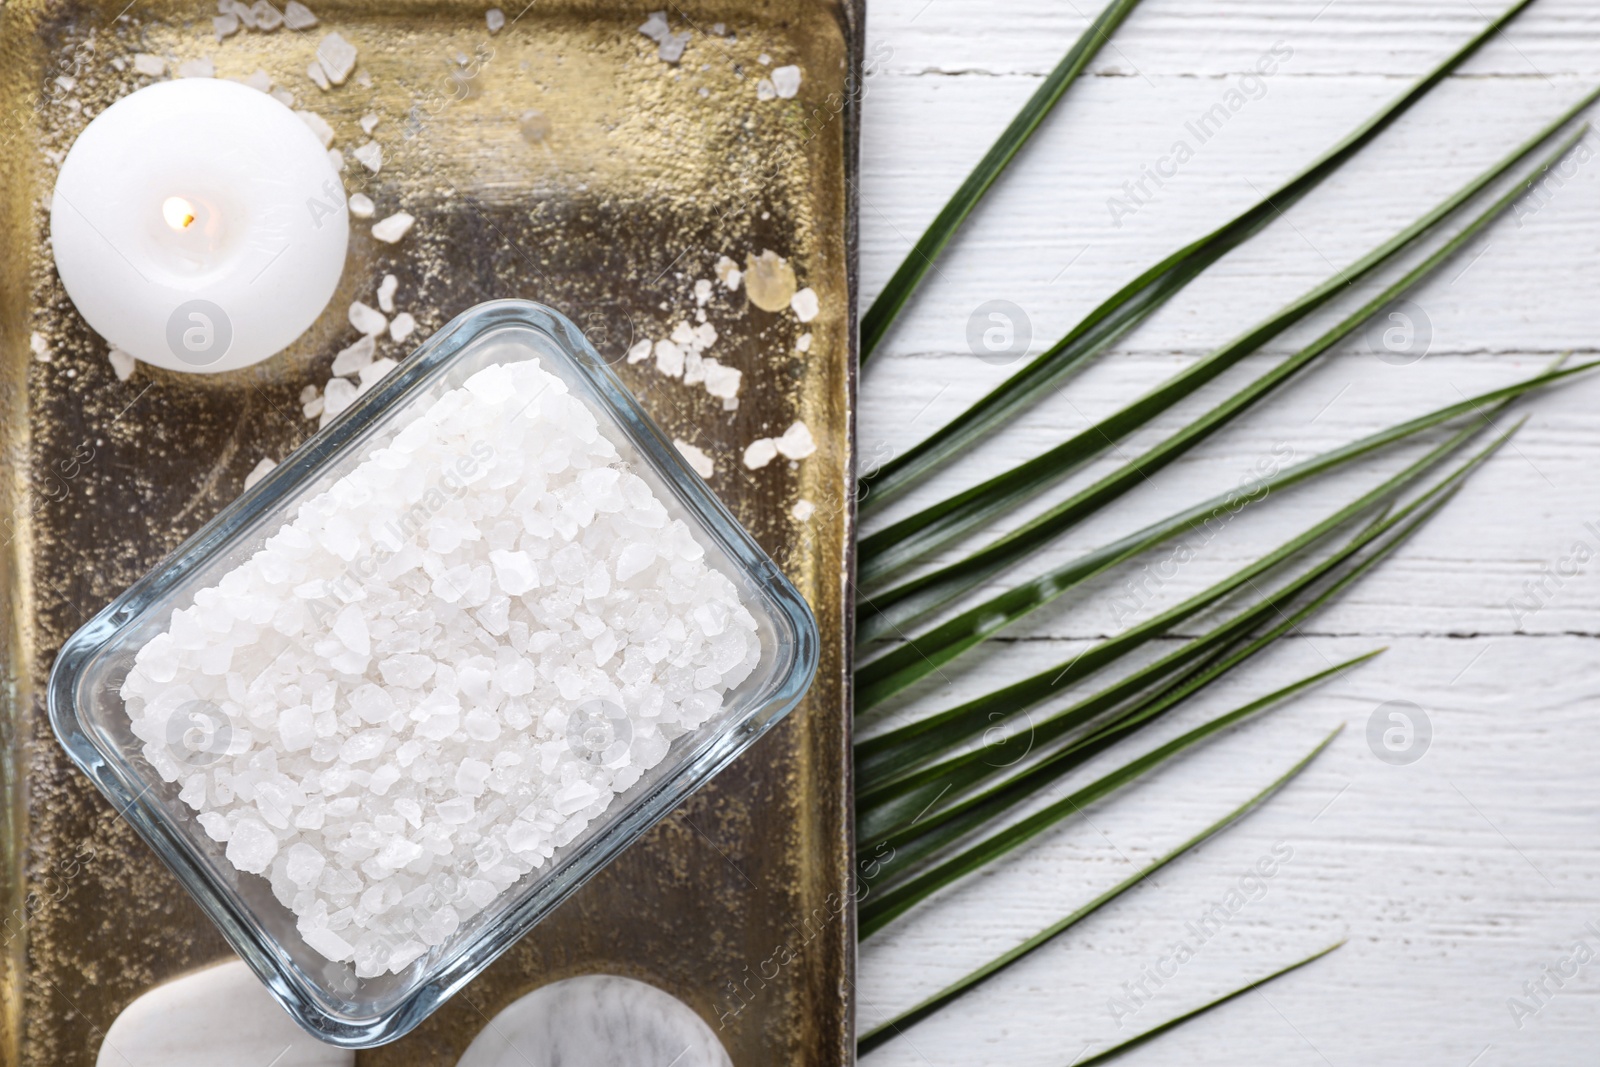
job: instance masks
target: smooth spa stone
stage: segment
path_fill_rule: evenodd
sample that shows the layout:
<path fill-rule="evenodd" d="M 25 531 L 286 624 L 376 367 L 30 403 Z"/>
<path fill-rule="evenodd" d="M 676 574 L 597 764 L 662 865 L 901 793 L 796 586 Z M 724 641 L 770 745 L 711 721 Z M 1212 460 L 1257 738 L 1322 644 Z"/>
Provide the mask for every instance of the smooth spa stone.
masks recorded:
<path fill-rule="evenodd" d="M 222 1065 L 253 1065 L 279 1067 L 353 1067 L 356 1053 L 321 1043 L 301 1029 L 272 997 L 243 962 L 236 960 L 179 977 L 142 995 L 120 1014 L 108 1030 L 97 1059 L 97 1067 L 218 1067 Z"/>
<path fill-rule="evenodd" d="M 531 992 L 502 1010 L 480 1033 L 458 1062 L 458 1067 L 617 1067 L 621 1065 L 688 1067 L 731 1067 L 731 1060 L 713 1030 L 693 1009 L 669 994 L 643 982 L 617 976 L 589 975 L 560 981 Z"/>

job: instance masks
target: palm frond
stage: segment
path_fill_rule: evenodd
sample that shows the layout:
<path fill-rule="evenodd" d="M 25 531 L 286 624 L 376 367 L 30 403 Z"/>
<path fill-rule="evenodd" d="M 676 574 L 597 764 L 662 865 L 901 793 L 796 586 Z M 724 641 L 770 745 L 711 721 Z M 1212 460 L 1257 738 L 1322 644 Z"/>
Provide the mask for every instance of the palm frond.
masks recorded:
<path fill-rule="evenodd" d="M 1091 312 L 1055 345 L 917 446 L 861 479 L 867 491 L 861 506 L 870 510 L 901 494 L 1053 389 L 1054 385 L 1150 315 L 1218 259 L 1266 227 L 1277 216 L 1317 186 L 1387 128 L 1530 5 L 1533 0 L 1520 0 L 1418 81 L 1294 177 L 1240 215 L 1175 252 L 1128 283 Z"/>
<path fill-rule="evenodd" d="M 1596 97 L 1593 93 L 1420 218 L 1356 261 L 1160 386 L 1034 459 L 930 506 L 859 541 L 858 584 L 870 588 L 916 564 L 934 552 L 1009 511 L 1064 478 L 1138 428 L 1209 383 L 1269 341 L 1387 265 L 1431 233 L 1556 134 Z"/>
<path fill-rule="evenodd" d="M 859 937 L 864 940 L 915 905 L 951 883 L 1008 853 L 1080 810 L 1069 797 L 979 842 L 937 867 L 905 883 L 881 893 L 871 894 L 860 903 L 858 910 Z M 1265 789 L 1195 840 L 1183 846 L 1179 853 L 1242 817 L 1283 788 L 1328 747 L 1343 728 L 1339 726 L 1304 757 Z"/>
<path fill-rule="evenodd" d="M 1468 245 L 1566 153 L 1587 130 L 1586 125 L 1562 143 L 1546 161 L 1478 215 L 1469 224 L 1417 266 L 1321 336 L 1149 450 L 964 559 L 864 600 L 858 611 L 858 628 L 876 633 L 878 628 L 869 626 L 869 618 L 915 597 L 920 618 L 1031 555 L 1038 548 L 1132 489 L 1242 414 L 1353 332 Z"/>
<path fill-rule="evenodd" d="M 1599 360 L 1563 370 L 1546 372 L 1510 386 L 1492 390 L 1396 424 L 1248 485 L 1188 507 L 1104 546 L 1092 550 L 1053 571 L 993 597 L 855 669 L 856 712 L 863 713 L 933 673 L 997 633 L 1097 575 L 1144 552 L 1197 529 L 1213 525 L 1288 488 L 1341 468 L 1356 460 L 1407 441 L 1431 429 L 1600 366 Z M 886 613 L 880 617 L 888 632 L 896 632 L 913 619 Z"/>
<path fill-rule="evenodd" d="M 927 271 L 971 211 L 1140 0 L 1111 0 L 1055 67 L 928 226 L 860 321 L 860 361 L 865 364 Z"/>

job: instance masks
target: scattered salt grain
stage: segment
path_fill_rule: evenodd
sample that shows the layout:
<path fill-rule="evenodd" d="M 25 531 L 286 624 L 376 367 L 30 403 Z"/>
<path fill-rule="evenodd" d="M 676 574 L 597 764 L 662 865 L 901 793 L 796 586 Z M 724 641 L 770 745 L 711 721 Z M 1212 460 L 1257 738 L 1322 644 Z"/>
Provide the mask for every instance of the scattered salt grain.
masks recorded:
<path fill-rule="evenodd" d="M 748 255 L 744 278 L 746 292 L 751 302 L 764 311 L 779 312 L 788 308 L 797 288 L 795 273 L 786 260 L 769 249 L 757 256 L 753 254 Z"/>
<path fill-rule="evenodd" d="M 271 90 L 269 95 L 285 106 L 292 109 L 296 101 L 293 92 L 280 87 Z"/>
<path fill-rule="evenodd" d="M 184 783 L 180 797 L 237 870 L 262 876 L 312 949 L 368 978 L 403 967 L 438 946 L 581 834 L 668 753 L 671 742 L 714 718 L 761 657 L 755 621 L 691 532 L 632 470 L 582 401 L 532 361 L 485 369 L 446 394 L 322 495 L 303 501 L 288 523 L 139 651 L 121 691 L 133 732 L 163 780 Z M 226 709 L 234 725 L 227 751 L 197 767 L 174 752 L 167 726 L 179 700 Z M 441 502 L 414 533 L 396 533 L 432 484 Z M 328 385 L 328 408 L 348 406 L 356 387 L 341 378 Z M 593 741 L 594 710 L 621 727 L 608 740 Z M 470 516 L 512 516 L 479 534 Z M 230 662 L 222 675 L 208 670 L 221 650 Z"/>
<path fill-rule="evenodd" d="M 497 34 L 506 25 L 506 18 L 503 12 L 497 8 L 491 8 L 486 13 L 486 22 L 487 28 L 490 34 Z"/>
<path fill-rule="evenodd" d="M 763 102 L 772 100 L 777 98 L 776 88 L 770 80 L 766 78 L 761 78 L 755 84 L 757 99 Z"/>
<path fill-rule="evenodd" d="M 399 365 L 395 360 L 386 357 L 377 360 L 360 369 L 358 373 L 358 386 L 360 391 L 364 392 L 379 381 Z"/>
<path fill-rule="evenodd" d="M 151 77 L 160 77 L 166 73 L 166 60 L 160 56 L 143 53 L 133 55 L 133 66 L 136 73 Z"/>
<path fill-rule="evenodd" d="M 771 72 L 771 83 L 778 98 L 789 99 L 795 97 L 801 85 L 802 75 L 800 68 L 794 65 L 789 65 L 776 68 Z"/>
<path fill-rule="evenodd" d="M 663 339 L 655 343 L 656 366 L 659 372 L 669 377 L 681 378 L 684 373 L 685 360 L 683 351 L 678 345 L 669 340 Z"/>
<path fill-rule="evenodd" d="M 709 479 L 714 476 L 715 470 L 714 462 L 706 452 L 699 448 L 680 439 L 674 439 L 673 444 L 690 466 L 702 479 Z"/>
<path fill-rule="evenodd" d="M 379 116 L 373 113 L 369 113 L 360 117 L 359 124 L 365 134 L 366 133 L 369 137 L 380 121 Z"/>
<path fill-rule="evenodd" d="M 264 456 L 244 478 L 244 489 L 249 490 L 277 466 L 277 462 Z"/>
<path fill-rule="evenodd" d="M 133 375 L 137 362 L 133 356 L 113 345 L 110 349 L 108 355 L 109 361 L 119 381 L 126 381 Z"/>
<path fill-rule="evenodd" d="M 691 32 L 683 31 L 675 34 L 669 33 L 661 40 L 658 51 L 658 58 L 664 62 L 671 64 L 679 63 L 691 38 Z"/>
<path fill-rule="evenodd" d="M 321 116 L 315 112 L 307 110 L 297 110 L 295 113 L 312 131 L 318 138 L 324 148 L 328 148 L 332 143 L 334 136 L 334 131 L 330 124 Z"/>
<path fill-rule="evenodd" d="M 819 310 L 819 303 L 818 296 L 812 288 L 806 287 L 796 292 L 790 301 L 790 306 L 801 323 L 809 323 L 815 318 Z"/>
<path fill-rule="evenodd" d="M 296 0 L 288 0 L 283 11 L 284 24 L 291 30 L 304 30 L 317 25 L 318 19 L 305 5 Z"/>
<path fill-rule="evenodd" d="M 306 69 L 307 77 L 322 90 L 326 92 L 331 90 L 332 85 L 322 65 L 317 59 L 313 59 Z"/>
<path fill-rule="evenodd" d="M 348 208 L 351 215 L 361 219 L 369 218 L 374 214 L 375 206 L 372 200 L 366 194 L 356 193 L 350 196 L 348 200 Z"/>
<path fill-rule="evenodd" d="M 310 419 L 318 418 L 324 410 L 324 398 L 320 395 L 316 395 L 302 403 L 303 418 Z"/>
<path fill-rule="evenodd" d="M 393 319 L 390 325 L 390 338 L 396 342 L 404 342 L 414 331 L 417 325 L 414 318 L 409 312 L 402 312 Z"/>
<path fill-rule="evenodd" d="M 386 274 L 377 289 L 376 294 L 379 308 L 383 313 L 394 313 L 394 297 L 398 284 L 398 278 L 393 274 Z"/>
<path fill-rule="evenodd" d="M 330 368 L 330 373 L 336 377 L 341 377 L 355 373 L 370 363 L 375 356 L 375 337 L 368 333 L 356 342 L 337 353 Z"/>
<path fill-rule="evenodd" d="M 531 144 L 541 144 L 547 140 L 552 130 L 551 120 L 542 111 L 531 109 L 522 113 L 519 119 L 519 130 L 524 139 Z"/>
<path fill-rule="evenodd" d="M 743 273 L 732 258 L 722 254 L 717 261 L 714 269 L 717 277 L 729 291 L 738 291 L 743 277 Z"/>
<path fill-rule="evenodd" d="M 809 429 L 802 421 L 796 421 L 776 442 L 777 451 L 790 460 L 801 460 L 815 453 L 817 445 Z"/>
<path fill-rule="evenodd" d="M 737 395 L 743 374 L 737 369 L 723 365 L 713 359 L 707 359 L 704 365 L 704 381 L 707 392 L 712 396 L 724 399 L 732 399 Z"/>
<path fill-rule="evenodd" d="M 809 331 L 800 335 L 796 340 L 795 349 L 802 353 L 809 352 L 813 343 L 813 336 Z"/>
<path fill-rule="evenodd" d="M 258 0 L 250 7 L 255 19 L 255 28 L 263 32 L 273 32 L 284 24 L 284 16 L 266 0 Z"/>
<path fill-rule="evenodd" d="M 807 500 L 801 499 L 796 501 L 791 510 L 791 515 L 795 520 L 803 523 L 809 521 L 815 513 L 815 505 Z"/>
<path fill-rule="evenodd" d="M 195 59 L 187 60 L 179 64 L 176 70 L 176 78 L 215 78 L 215 68 L 211 57 L 206 56 Z"/>
<path fill-rule="evenodd" d="M 39 331 L 33 331 L 30 335 L 30 348 L 36 360 L 47 363 L 52 361 L 52 354 L 47 341 Z"/>
<path fill-rule="evenodd" d="M 760 438 L 750 444 L 746 449 L 743 456 L 743 462 L 747 469 L 755 470 L 763 468 L 775 458 L 777 454 L 776 440 L 769 438 Z"/>
<path fill-rule="evenodd" d="M 405 212 L 398 212 L 374 224 L 371 231 L 374 238 L 387 243 L 395 243 L 401 240 L 410 229 L 415 221 L 415 217 Z"/>
<path fill-rule="evenodd" d="M 369 141 L 351 150 L 350 154 L 360 163 L 373 173 L 378 173 L 382 165 L 382 148 L 376 141 Z"/>
<path fill-rule="evenodd" d="M 262 93 L 269 93 L 273 87 L 273 79 L 263 70 L 259 68 L 244 78 L 234 79 L 241 83 Z"/>
<path fill-rule="evenodd" d="M 636 364 L 649 358 L 653 349 L 653 343 L 646 337 L 634 343 L 627 352 L 627 363 Z"/>
<path fill-rule="evenodd" d="M 382 334 L 388 327 L 388 320 L 381 312 L 357 300 L 349 306 L 348 319 L 352 326 L 363 334 L 371 336 Z"/>
<path fill-rule="evenodd" d="M 698 279 L 694 284 L 694 293 L 696 304 L 702 307 L 708 303 L 712 295 L 713 290 L 712 283 L 709 279 Z"/>
<path fill-rule="evenodd" d="M 343 153 L 337 149 L 328 149 L 328 156 L 330 164 L 336 172 L 342 172 L 345 168 L 345 163 Z"/>
<path fill-rule="evenodd" d="M 323 408 L 320 414 L 320 426 L 325 426 L 353 403 L 358 394 L 357 386 L 346 378 L 336 377 L 329 380 L 325 388 L 323 398 Z"/>
<path fill-rule="evenodd" d="M 670 27 L 664 11 L 650 12 L 644 23 L 637 28 L 639 32 L 659 44 L 670 32 Z"/>
<path fill-rule="evenodd" d="M 763 66 L 770 66 L 772 61 L 771 56 L 765 53 L 760 53 L 757 58 L 758 63 Z"/>
<path fill-rule="evenodd" d="M 240 22 L 236 15 L 229 13 L 212 17 L 213 32 L 219 43 L 229 36 L 240 31 Z"/>
<path fill-rule="evenodd" d="M 327 35 L 319 44 L 316 51 L 316 58 L 327 78 L 333 85 L 343 85 L 353 70 L 357 60 L 358 53 L 355 47 L 336 32 Z"/>

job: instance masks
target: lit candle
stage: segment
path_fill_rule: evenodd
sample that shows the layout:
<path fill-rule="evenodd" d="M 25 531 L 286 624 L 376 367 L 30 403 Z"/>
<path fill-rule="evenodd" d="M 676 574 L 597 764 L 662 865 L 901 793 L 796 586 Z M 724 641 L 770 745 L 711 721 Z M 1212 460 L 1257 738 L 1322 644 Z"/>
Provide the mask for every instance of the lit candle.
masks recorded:
<path fill-rule="evenodd" d="M 151 85 L 116 102 L 94 119 L 77 139 L 60 169 L 52 203 L 51 236 L 57 270 L 73 303 L 96 333 L 139 360 L 170 369 L 213 372 L 248 366 L 276 354 L 306 330 L 328 304 L 343 271 L 349 219 L 342 185 L 318 137 L 287 107 L 259 91 L 227 80 L 191 78 Z"/>

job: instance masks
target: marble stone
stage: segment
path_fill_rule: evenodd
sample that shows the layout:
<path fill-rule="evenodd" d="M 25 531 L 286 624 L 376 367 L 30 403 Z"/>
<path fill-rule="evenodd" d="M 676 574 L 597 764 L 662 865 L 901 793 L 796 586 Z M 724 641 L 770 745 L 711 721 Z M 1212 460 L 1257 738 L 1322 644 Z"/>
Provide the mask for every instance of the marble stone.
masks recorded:
<path fill-rule="evenodd" d="M 283 1067 L 354 1067 L 355 1052 L 324 1044 L 300 1029 L 241 960 L 234 960 L 180 977 L 150 990 L 131 1003 L 110 1026 L 97 1057 L 97 1067 L 218 1067 L 223 1064 Z"/>
<path fill-rule="evenodd" d="M 556 982 L 523 996 L 496 1015 L 458 1060 L 458 1067 L 616 1067 L 623 1064 L 640 1067 L 730 1067 L 732 1062 L 715 1033 L 695 1011 L 675 997 L 644 982 L 610 975 L 588 975 Z"/>

